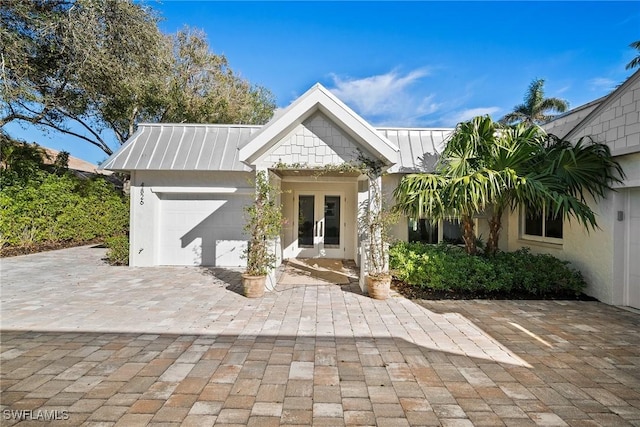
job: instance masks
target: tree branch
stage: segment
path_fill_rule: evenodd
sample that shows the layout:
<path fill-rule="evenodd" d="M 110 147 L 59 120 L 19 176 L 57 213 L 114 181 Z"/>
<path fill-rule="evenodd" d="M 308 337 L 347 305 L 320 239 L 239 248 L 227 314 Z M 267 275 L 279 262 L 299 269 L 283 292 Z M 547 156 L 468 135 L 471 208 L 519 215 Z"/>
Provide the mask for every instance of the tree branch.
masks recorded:
<path fill-rule="evenodd" d="M 42 121 L 37 124 L 39 124 L 51 128 L 59 132 L 76 137 L 83 140 L 88 142 L 104 151 L 108 155 L 113 154 L 113 151 L 106 145 L 102 139 L 98 137 L 98 142 L 86 136 L 70 130 L 61 126 L 55 124 L 55 123 L 47 121 Z"/>

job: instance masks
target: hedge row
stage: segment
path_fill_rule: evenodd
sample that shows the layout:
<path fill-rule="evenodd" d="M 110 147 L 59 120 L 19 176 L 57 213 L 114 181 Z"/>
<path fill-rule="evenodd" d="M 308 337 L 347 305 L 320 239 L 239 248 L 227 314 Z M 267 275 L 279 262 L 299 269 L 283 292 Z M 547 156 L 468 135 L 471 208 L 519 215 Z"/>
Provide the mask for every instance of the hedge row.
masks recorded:
<path fill-rule="evenodd" d="M 567 262 L 546 254 L 531 254 L 527 248 L 512 252 L 500 252 L 493 257 L 471 256 L 458 247 L 449 245 L 434 245 L 399 242 L 390 249 L 390 265 L 396 278 L 411 285 L 438 290 L 485 294 L 497 294 L 522 293 L 534 296 L 547 296 L 572 294 L 579 295 L 586 285 L 580 272 L 569 267 Z"/>
<path fill-rule="evenodd" d="M 2 188 L 0 192 L 0 247 L 11 246 L 27 246 L 50 242 L 73 241 L 82 242 L 126 233 L 129 221 L 128 200 L 115 190 L 111 184 L 101 178 L 82 180 L 68 174 L 58 175 L 41 172 L 25 183 L 15 182 Z"/>

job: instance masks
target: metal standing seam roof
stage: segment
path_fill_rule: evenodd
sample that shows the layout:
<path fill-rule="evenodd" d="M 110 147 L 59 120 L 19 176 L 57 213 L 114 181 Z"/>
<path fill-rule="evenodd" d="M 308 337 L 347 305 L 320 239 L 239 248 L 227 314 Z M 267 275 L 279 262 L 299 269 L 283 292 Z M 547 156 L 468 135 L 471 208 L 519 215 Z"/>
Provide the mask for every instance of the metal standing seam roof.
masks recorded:
<path fill-rule="evenodd" d="M 141 124 L 135 134 L 115 153 L 111 156 L 101 165 L 101 169 L 125 171 L 144 170 L 217 171 L 252 171 L 250 167 L 239 161 L 237 149 L 250 139 L 251 135 L 260 130 L 261 126 L 235 125 L 181 124 Z"/>
<path fill-rule="evenodd" d="M 119 171 L 150 170 L 209 171 L 251 171 L 251 168 L 239 160 L 239 148 L 249 142 L 254 134 L 258 132 L 263 126 L 244 125 L 190 124 L 141 124 L 135 134 L 115 153 L 104 162 L 100 169 Z M 390 173 L 403 173 L 431 170 L 437 155 L 443 149 L 444 141 L 454 129 L 428 129 L 382 128 L 377 130 L 384 137 L 399 147 L 398 159 L 395 165 L 389 169 Z"/>
<path fill-rule="evenodd" d="M 445 144 L 444 142 L 453 131 L 453 129 L 443 128 L 436 129 L 420 128 L 379 128 L 378 131 L 386 138 L 399 147 L 398 160 L 395 165 L 388 170 L 389 173 L 402 173 L 429 172 L 433 171 L 439 154 L 443 149 Z"/>

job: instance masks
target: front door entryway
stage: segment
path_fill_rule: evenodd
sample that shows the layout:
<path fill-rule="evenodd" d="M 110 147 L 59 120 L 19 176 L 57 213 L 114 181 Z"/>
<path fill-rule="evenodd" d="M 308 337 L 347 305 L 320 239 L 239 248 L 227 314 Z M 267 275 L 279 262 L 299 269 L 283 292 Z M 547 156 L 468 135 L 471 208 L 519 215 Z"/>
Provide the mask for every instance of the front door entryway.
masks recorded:
<path fill-rule="evenodd" d="M 294 228 L 297 232 L 298 257 L 311 258 L 321 257 L 326 258 L 344 258 L 344 234 L 345 222 L 343 218 L 343 206 L 344 194 L 333 192 L 310 191 L 296 193 L 296 211 Z"/>

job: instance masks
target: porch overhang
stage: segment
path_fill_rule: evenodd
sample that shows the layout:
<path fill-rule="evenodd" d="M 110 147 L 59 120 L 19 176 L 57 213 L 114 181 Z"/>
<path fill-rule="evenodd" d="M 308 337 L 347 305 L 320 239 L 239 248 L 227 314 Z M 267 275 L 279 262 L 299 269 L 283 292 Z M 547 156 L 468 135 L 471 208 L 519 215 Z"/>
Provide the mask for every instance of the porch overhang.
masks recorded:
<path fill-rule="evenodd" d="M 321 169 L 311 169 L 303 168 L 299 169 L 279 168 L 272 168 L 271 171 L 282 178 L 292 178 L 315 177 L 353 178 L 360 177 L 363 173 L 356 171 L 328 171 Z"/>

